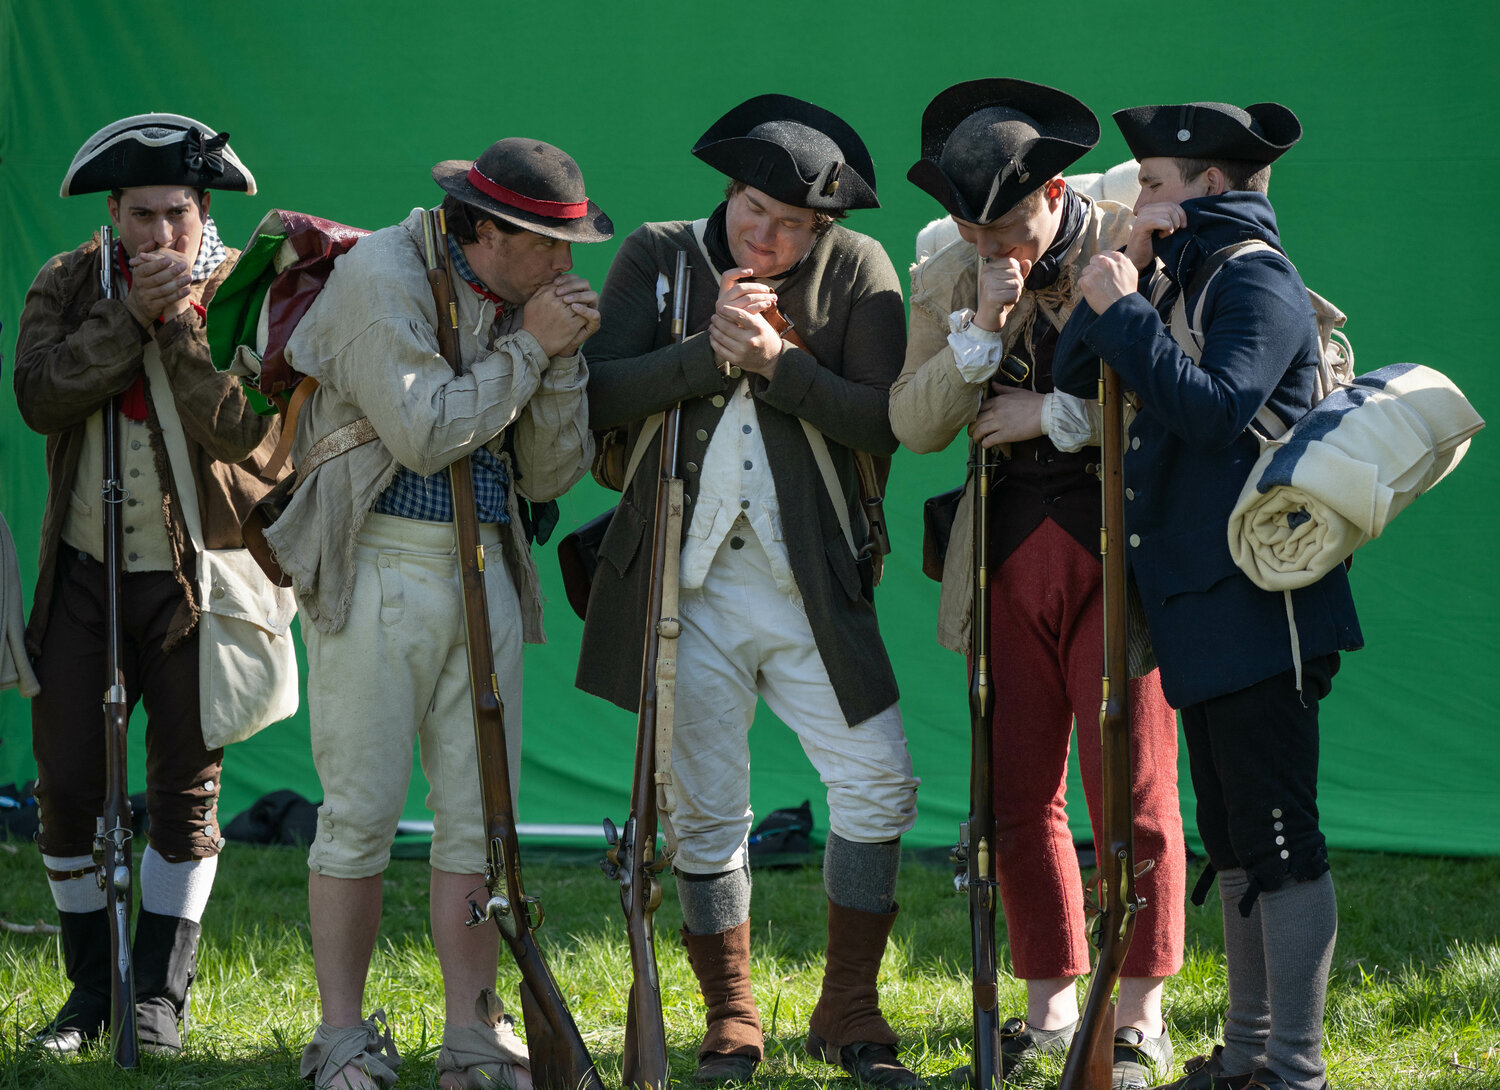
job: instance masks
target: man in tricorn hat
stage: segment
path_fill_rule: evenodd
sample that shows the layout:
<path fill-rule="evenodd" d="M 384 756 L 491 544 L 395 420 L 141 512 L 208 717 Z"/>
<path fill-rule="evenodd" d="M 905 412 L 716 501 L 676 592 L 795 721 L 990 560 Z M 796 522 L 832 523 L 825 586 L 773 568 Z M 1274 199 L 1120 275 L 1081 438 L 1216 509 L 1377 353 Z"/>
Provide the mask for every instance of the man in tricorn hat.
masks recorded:
<path fill-rule="evenodd" d="M 255 194 L 255 181 L 221 133 L 180 114 L 148 114 L 123 118 L 92 135 L 75 156 L 61 184 L 62 197 L 102 192 L 117 239 L 113 253 L 103 254 L 97 237 L 46 262 L 26 297 L 17 345 L 14 385 L 22 418 L 47 439 L 48 492 L 42 527 L 39 574 L 26 641 L 43 691 L 33 699 L 33 742 L 42 825 L 38 839 L 59 915 L 70 996 L 37 1041 L 50 1050 L 69 1055 L 101 1034 L 110 1011 L 110 928 L 91 852 L 105 793 L 105 748 L 99 695 L 105 685 L 106 593 L 104 526 L 100 489 L 104 463 L 103 417 L 116 397 L 121 474 L 126 484 L 122 594 L 127 700 L 147 708 L 146 763 L 149 845 L 140 857 L 140 910 L 133 944 L 139 1041 L 148 1051 L 176 1051 L 204 913 L 222 844 L 217 813 L 222 749 L 205 749 L 200 718 L 199 607 L 194 586 L 196 555 L 179 499 L 184 488 L 197 490 L 204 544 L 211 549 L 240 546 L 240 517 L 269 483 L 258 475 L 274 445 L 274 428 L 251 409 L 236 379 L 214 372 L 205 333 L 204 308 L 238 256 L 224 247 L 210 213 L 210 188 Z M 174 402 L 195 479 L 176 482 L 168 470 L 163 399 Z M 148 345 L 159 351 L 169 390 L 148 383 L 142 366 Z M 103 299 L 99 272 L 105 259 L 114 265 L 115 298 Z"/>
<path fill-rule="evenodd" d="M 899 284 L 879 244 L 836 223 L 849 209 L 877 207 L 873 164 L 857 133 L 831 112 L 783 94 L 746 100 L 711 125 L 692 153 L 730 178 L 723 201 L 703 220 L 644 224 L 623 243 L 607 278 L 588 397 L 595 428 L 625 426 L 636 469 L 605 538 L 587 612 L 578 685 L 629 710 L 637 709 L 651 548 L 641 537 L 653 517 L 661 443 L 651 441 L 653 415 L 682 403 L 678 472 L 685 482 L 673 770 L 681 799 L 673 821 L 680 840 L 675 862 L 687 950 L 709 1009 L 695 1081 L 712 1084 L 748 1079 L 763 1055 L 763 1037 L 749 979 L 749 732 L 759 695 L 794 730 L 829 791 L 830 827 L 824 864 L 829 940 L 822 994 L 810 1021 L 807 1052 L 879 1086 L 913 1086 L 917 1078 L 896 1059 L 897 1037 L 880 1013 L 875 978 L 893 921 L 901 836 L 915 821 L 915 787 L 891 666 L 877 627 L 856 472 L 856 451 L 887 457 L 897 445 L 887 419 L 887 391 L 899 368 L 904 337 Z M 673 344 L 671 282 L 678 251 L 688 252 L 692 271 L 686 339 Z"/>
<path fill-rule="evenodd" d="M 586 471 L 593 453 L 584 394 L 587 370 L 580 348 L 598 326 L 597 295 L 572 268 L 571 245 L 610 239 L 611 221 L 587 196 L 578 164 L 562 150 L 535 139 L 507 138 L 495 143 L 475 161 L 442 161 L 431 172 L 443 190 L 463 372 L 457 377 L 438 351 L 436 307 L 426 273 L 421 210 L 361 240 L 344 256 L 287 343 L 286 362 L 320 383 L 302 408 L 292 454 L 298 465 L 328 435 L 340 453 L 316 464 L 265 536 L 296 589 L 308 649 L 312 752 L 325 795 L 309 860 L 309 912 L 323 1021 L 303 1055 L 302 1072 L 318 1086 L 391 1086 L 399 1059 L 379 1013 L 363 1018 L 363 989 L 380 922 L 381 883 L 410 779 L 413 736 L 418 737 L 434 815 L 431 861 L 431 926 L 444 981 L 445 1026 L 438 1064 L 441 1086 L 529 1085 L 526 1051 L 495 999 L 498 932 L 466 926 L 468 895 L 483 884 L 486 849 L 448 465 L 467 453 L 473 466 L 480 540 L 494 556 L 484 567 L 495 674 L 505 708 L 513 793 L 520 766 L 522 643 L 541 641 L 541 598 L 519 500 L 544 502 L 563 493 Z"/>
<path fill-rule="evenodd" d="M 1009 933 L 1013 972 L 1027 984 L 1027 1013 L 1001 1026 L 1002 1066 L 1007 1074 L 1031 1052 L 1064 1053 L 1079 1019 L 1074 979 L 1090 970 L 1079 870 L 1063 806 L 1070 738 L 1075 717 L 1083 784 L 1097 838 L 1101 780 L 1099 730 L 1103 620 L 1097 413 L 1081 398 L 1053 390 L 1052 359 L 1060 329 L 1081 299 L 1076 279 L 1093 255 L 1122 246 L 1130 236 L 1130 210 L 1080 195 L 1059 175 L 1098 142 L 1098 121 L 1083 103 L 1057 89 L 1017 79 L 990 78 L 961 83 L 938 94 L 922 116 L 922 156 L 907 176 L 952 214 L 961 238 L 913 268 L 908 357 L 890 397 L 893 428 L 904 444 L 919 452 L 943 449 L 966 426 L 973 441 L 1007 452 L 991 488 L 990 623 L 995 692 L 996 870 Z M 1151 1067 L 1170 1068 L 1172 1051 L 1161 1013 L 1163 979 L 1181 968 L 1183 941 L 1184 852 L 1176 783 L 1176 721 L 1154 671 L 1131 681 L 1132 797 L 1136 858 L 1155 863 L 1136 885 L 1145 902 L 1123 970 L 1116 1013 L 1116 1087 L 1145 1087 Z M 971 487 L 956 519 L 943 572 L 937 639 L 955 651 L 969 652 L 974 578 Z"/>
<path fill-rule="evenodd" d="M 1341 651 L 1359 648 L 1362 639 L 1345 571 L 1340 566 L 1313 585 L 1281 595 L 1258 588 L 1237 568 L 1229 552 L 1225 523 L 1260 449 L 1250 426 L 1267 411 L 1286 424 L 1310 407 L 1320 356 L 1319 333 L 1306 289 L 1284 252 L 1267 192 L 1271 164 L 1301 137 L 1300 123 L 1285 106 L 1193 103 L 1123 109 L 1114 116 L 1140 166 L 1136 225 L 1124 252 L 1097 255 L 1079 280 L 1088 305 L 1077 308 L 1057 347 L 1058 386 L 1081 395 L 1094 388 L 1101 358 L 1118 372 L 1139 401 L 1126 459 L 1128 560 L 1141 596 L 1167 699 L 1182 711 L 1202 836 L 1211 864 L 1194 897 L 1201 898 L 1218 870 L 1230 985 L 1223 1046 L 1191 1062 L 1173 1088 L 1323 1087 L 1322 1010 L 1336 926 L 1336 902 L 1316 806 L 1318 703 L 1329 691 Z"/>

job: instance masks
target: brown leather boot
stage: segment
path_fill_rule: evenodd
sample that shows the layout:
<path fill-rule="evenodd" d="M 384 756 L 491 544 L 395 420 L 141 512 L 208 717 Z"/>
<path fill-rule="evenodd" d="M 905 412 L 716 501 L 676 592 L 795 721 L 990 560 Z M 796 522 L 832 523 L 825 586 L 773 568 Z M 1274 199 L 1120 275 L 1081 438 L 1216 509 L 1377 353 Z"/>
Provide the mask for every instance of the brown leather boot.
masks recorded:
<path fill-rule="evenodd" d="M 760 1018 L 750 985 L 750 926 L 748 920 L 724 932 L 702 935 L 682 931 L 682 939 L 706 1004 L 706 1031 L 698 1050 L 698 1065 L 692 1079 L 696 1084 L 711 1085 L 749 1081 L 763 1056 L 763 1036 Z"/>
<path fill-rule="evenodd" d="M 897 1037 L 880 1012 L 876 980 L 886 943 L 898 911 L 882 914 L 844 907 L 829 901 L 827 960 L 820 997 L 811 1017 L 805 1048 L 810 1056 L 838 1066 L 867 1085 L 902 1090 L 921 1085 L 916 1075 L 898 1061 L 896 1050 Z"/>

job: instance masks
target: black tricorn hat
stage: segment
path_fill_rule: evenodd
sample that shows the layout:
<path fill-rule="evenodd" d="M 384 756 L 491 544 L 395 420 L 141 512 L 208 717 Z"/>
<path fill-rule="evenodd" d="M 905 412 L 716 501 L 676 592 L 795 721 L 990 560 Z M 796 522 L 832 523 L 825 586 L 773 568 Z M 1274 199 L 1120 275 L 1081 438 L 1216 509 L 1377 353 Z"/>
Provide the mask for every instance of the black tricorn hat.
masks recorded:
<path fill-rule="evenodd" d="M 149 113 L 124 118 L 103 127 L 86 140 L 71 162 L 59 191 L 63 197 L 135 187 L 163 185 L 257 193 L 254 177 L 228 145 L 228 136 L 181 114 Z"/>
<path fill-rule="evenodd" d="M 748 99 L 719 118 L 694 145 L 691 153 L 730 178 L 747 184 L 788 205 L 830 212 L 850 209 L 879 207 L 873 162 L 866 147 L 852 127 L 830 111 L 788 95 L 765 94 Z"/>
<path fill-rule="evenodd" d="M 512 137 L 496 141 L 476 161 L 450 160 L 437 163 L 432 170 L 433 179 L 446 191 L 467 204 L 475 206 L 534 233 L 571 242 L 587 243 L 607 240 L 614 234 L 611 219 L 586 196 L 583 176 L 575 160 L 556 146 L 530 138 Z"/>
<path fill-rule="evenodd" d="M 1277 103 L 1257 103 L 1243 109 L 1227 103 L 1201 102 L 1176 105 L 1150 105 L 1116 111 L 1113 116 L 1136 160 L 1155 157 L 1241 160 L 1270 164 L 1300 140 L 1303 130 L 1293 111 Z"/>
<path fill-rule="evenodd" d="M 1018 79 L 988 78 L 959 83 L 938 94 L 924 111 L 921 126 L 922 158 L 908 170 L 907 178 L 937 200 L 951 215 L 971 223 L 986 224 L 1006 214 L 1019 202 L 1096 146 L 1101 132 L 1097 118 L 1081 101 L 1055 88 Z"/>

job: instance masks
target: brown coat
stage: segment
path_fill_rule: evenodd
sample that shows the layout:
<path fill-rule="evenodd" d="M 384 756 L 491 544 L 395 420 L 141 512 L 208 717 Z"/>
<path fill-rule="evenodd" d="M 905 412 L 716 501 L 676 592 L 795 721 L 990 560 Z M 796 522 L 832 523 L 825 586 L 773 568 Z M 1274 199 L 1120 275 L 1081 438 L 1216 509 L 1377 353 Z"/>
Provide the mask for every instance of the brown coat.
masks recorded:
<path fill-rule="evenodd" d="M 20 413 L 29 427 L 46 437 L 48 492 L 42 527 L 38 579 L 27 635 L 28 654 L 37 656 L 48 621 L 61 534 L 85 434 L 85 421 L 112 397 L 127 390 L 141 370 L 144 344 L 154 335 L 170 382 L 193 465 L 206 548 L 229 548 L 241 545 L 240 518 L 271 483 L 259 474 L 279 435 L 279 423 L 253 412 L 237 378 L 217 372 L 212 366 L 204 325 L 196 310 L 144 331 L 122 302 L 100 297 L 98 243 L 95 237 L 72 252 L 55 256 L 44 265 L 27 294 L 21 317 L 15 364 L 15 387 Z M 199 616 L 192 585 L 196 565 L 149 390 L 147 416 L 153 453 L 164 494 L 163 515 L 183 599 L 169 632 L 165 648 L 174 647 L 192 632 Z M 205 304 L 232 269 L 237 252 L 231 249 L 228 257 L 206 281 L 193 284 L 193 301 Z"/>
<path fill-rule="evenodd" d="M 860 512 L 853 450 L 888 456 L 897 446 L 887 415 L 889 385 L 899 371 L 905 340 L 900 284 L 888 258 L 874 240 L 834 224 L 813 246 L 796 273 L 777 286 L 780 303 L 816 356 L 787 344 L 771 381 L 751 378 L 790 562 L 821 656 L 846 719 L 853 726 L 891 706 L 899 696 L 894 673 L 879 632 L 874 606 L 861 593 L 861 578 L 800 421 L 806 420 L 823 433 L 849 512 Z M 689 530 L 701 465 L 736 380 L 720 374 L 705 330 L 719 291 L 688 222 L 647 223 L 627 237 L 613 261 L 602 297 L 603 324 L 587 346 L 591 377 L 588 391 L 591 423 L 596 429 L 628 424 L 627 450 L 634 448 L 648 416 L 681 402 L 679 461 L 688 506 L 682 532 Z M 660 441 L 651 442 L 626 488 L 602 545 L 589 603 L 576 682 L 580 688 L 634 712 L 639 700 Z M 688 335 L 681 345 L 672 344 L 669 310 L 659 304 L 658 288 L 673 270 L 678 249 L 688 250 L 692 267 Z M 867 530 L 858 514 L 851 516 L 856 544 L 863 546 Z"/>

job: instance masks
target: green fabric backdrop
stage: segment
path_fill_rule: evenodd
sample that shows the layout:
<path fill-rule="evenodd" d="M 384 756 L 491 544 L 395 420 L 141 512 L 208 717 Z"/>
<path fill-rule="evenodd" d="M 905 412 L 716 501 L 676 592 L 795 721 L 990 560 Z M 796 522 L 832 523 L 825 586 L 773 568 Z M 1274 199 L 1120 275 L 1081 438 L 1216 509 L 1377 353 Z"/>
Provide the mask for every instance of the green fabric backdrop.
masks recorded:
<path fill-rule="evenodd" d="M 754 13 L 697 3 L 443 6 L 340 0 L 197 5 L 0 1 L 0 352 L 13 357 L 17 319 L 30 278 L 50 254 L 75 247 L 105 216 L 101 196 L 59 200 L 56 189 L 75 149 L 93 130 L 123 114 L 156 109 L 187 113 L 225 130 L 260 182 L 259 196 L 218 195 L 213 210 L 228 243 L 238 245 L 267 208 L 288 207 L 375 228 L 439 197 L 427 170 L 438 159 L 473 156 L 501 135 L 536 135 L 572 151 L 622 236 L 641 221 L 707 214 L 723 180 L 687 154 L 694 139 L 721 112 L 748 95 L 777 89 L 836 110 L 864 135 L 876 160 L 883 209 L 853 214 L 850 226 L 878 237 L 904 271 L 915 231 L 940 209 L 903 177 L 917 153 L 920 111 L 935 92 L 960 79 L 1006 74 L 1057 84 L 1084 98 L 1104 120 L 1104 141 L 1077 169 L 1103 169 L 1128 156 L 1108 113 L 1149 101 L 1280 99 L 1298 111 L 1307 135 L 1276 168 L 1272 191 L 1285 239 L 1307 282 L 1347 310 L 1360 370 L 1407 359 L 1447 371 L 1484 414 L 1497 403 L 1492 330 L 1495 154 L 1489 128 L 1497 103 L 1497 25 L 1489 3 L 1458 1 L 1437 12 L 1402 2 L 1272 3 L 1187 9 L 1137 6 L 929 4 L 761 4 Z M 1498 627 L 1493 553 L 1498 441 L 1482 433 L 1462 468 L 1358 556 L 1352 576 L 1369 647 L 1347 658 L 1323 717 L 1322 808 L 1329 841 L 1341 847 L 1463 854 L 1500 852 L 1500 764 L 1491 660 Z M 967 800 L 967 727 L 964 662 L 932 641 L 937 587 L 920 576 L 920 500 L 959 482 L 963 456 L 958 444 L 940 456 L 898 455 L 887 505 L 895 550 L 878 598 L 921 785 L 916 843 L 951 844 Z M 538 557 L 552 601 L 548 645 L 528 651 L 523 821 L 589 823 L 625 812 L 634 719 L 571 687 L 580 626 L 564 603 L 551 547 Z M 267 790 L 287 785 L 317 799 L 304 713 L 229 751 L 223 782 L 226 818 Z M 9 393 L 0 400 L 0 507 L 16 534 L 29 605 L 45 486 L 42 439 L 24 428 Z M 755 806 L 761 811 L 823 795 L 790 733 L 765 714 L 755 727 Z M 31 776 L 28 705 L 11 692 L 0 696 L 0 782 Z M 561 533 L 603 509 L 608 498 L 589 482 L 564 498 Z M 615 245 L 578 248 L 577 270 L 601 285 Z M 407 812 L 422 817 L 422 787 L 414 786 Z M 131 766 L 140 782 L 139 716 Z M 1184 761 L 1184 815 L 1194 826 Z M 1076 788 L 1075 827 L 1086 827 Z"/>

